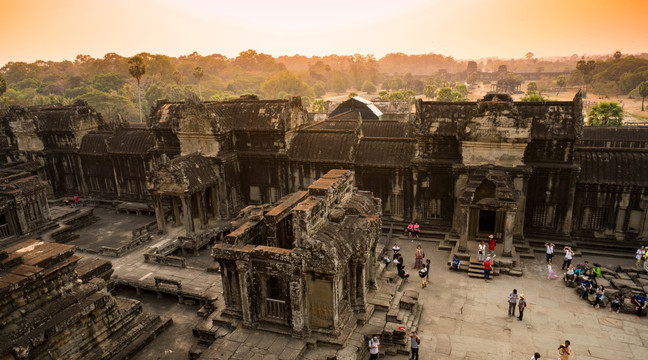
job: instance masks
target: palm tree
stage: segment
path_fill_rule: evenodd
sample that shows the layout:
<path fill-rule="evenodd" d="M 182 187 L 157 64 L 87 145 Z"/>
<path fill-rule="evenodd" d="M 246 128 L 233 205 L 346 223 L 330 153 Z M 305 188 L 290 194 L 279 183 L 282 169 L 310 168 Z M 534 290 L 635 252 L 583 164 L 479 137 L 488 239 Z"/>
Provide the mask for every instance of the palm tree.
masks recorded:
<path fill-rule="evenodd" d="M 139 115 L 139 119 L 141 123 L 142 121 L 141 98 L 140 80 L 146 71 L 146 67 L 143 58 L 137 55 L 128 60 L 129 66 L 129 71 L 132 77 L 136 78 L 137 84 L 138 97 Z"/>
<path fill-rule="evenodd" d="M 194 70 L 193 74 L 194 76 L 198 80 L 199 94 L 199 95 L 202 100 L 201 86 L 200 81 L 203 76 L 204 75 L 203 70 L 200 66 L 197 66 Z"/>

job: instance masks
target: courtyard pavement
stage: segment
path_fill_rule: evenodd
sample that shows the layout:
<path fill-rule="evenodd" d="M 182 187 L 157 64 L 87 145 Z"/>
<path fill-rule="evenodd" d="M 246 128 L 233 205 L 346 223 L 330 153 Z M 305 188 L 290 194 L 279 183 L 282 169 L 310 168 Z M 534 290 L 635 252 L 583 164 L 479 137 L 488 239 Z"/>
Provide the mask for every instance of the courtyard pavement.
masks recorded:
<path fill-rule="evenodd" d="M 584 300 L 580 299 L 572 288 L 565 287 L 561 279 L 547 280 L 543 253 L 538 253 L 535 259 L 523 259 L 523 277 L 501 275 L 486 283 L 480 279 L 469 278 L 466 272 L 449 272 L 446 263 L 450 254 L 446 251 L 437 251 L 438 242 L 419 241 L 432 262 L 431 267 L 430 285 L 425 289 L 420 289 L 420 279 L 413 268 L 415 247 L 419 242 L 404 238 L 396 238 L 411 274 L 411 281 L 403 286 L 403 290 L 420 290 L 419 301 L 425 305 L 419 325 L 420 347 L 420 359 L 472 359 L 530 359 L 536 351 L 542 355 L 542 359 L 558 359 L 557 347 L 566 340 L 571 340 L 573 352 L 571 359 L 648 359 L 648 319 L 626 314 L 613 313 L 603 308 L 595 310 Z M 507 315 L 507 296 L 514 288 L 524 295 L 528 305 L 522 322 Z M 616 264 L 629 265 L 634 263 L 631 253 L 628 259 L 595 259 L 604 264 Z M 554 269 L 559 277 L 563 254 L 554 254 Z M 575 257 L 574 264 L 587 260 L 591 263 L 594 259 Z M 469 247 L 476 253 L 477 243 L 469 243 Z M 396 271 L 393 266 L 386 271 Z"/>

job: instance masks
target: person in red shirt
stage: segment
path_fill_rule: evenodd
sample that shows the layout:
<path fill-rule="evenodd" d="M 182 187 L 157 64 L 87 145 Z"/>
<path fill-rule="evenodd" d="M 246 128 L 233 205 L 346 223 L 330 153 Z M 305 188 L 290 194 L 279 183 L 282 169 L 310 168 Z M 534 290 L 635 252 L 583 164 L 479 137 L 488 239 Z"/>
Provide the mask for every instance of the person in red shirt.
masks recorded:
<path fill-rule="evenodd" d="M 488 256 L 484 262 L 483 261 L 484 269 L 484 279 L 487 283 L 490 278 L 490 274 L 493 268 L 492 265 L 490 256 L 489 258 Z"/>
<path fill-rule="evenodd" d="M 79 206 L 79 200 L 80 200 L 78 195 L 75 195 L 73 199 L 74 199 L 74 206 L 77 207 Z"/>
<path fill-rule="evenodd" d="M 495 257 L 495 250 L 496 242 L 493 235 L 489 235 L 489 253 L 490 257 Z"/>

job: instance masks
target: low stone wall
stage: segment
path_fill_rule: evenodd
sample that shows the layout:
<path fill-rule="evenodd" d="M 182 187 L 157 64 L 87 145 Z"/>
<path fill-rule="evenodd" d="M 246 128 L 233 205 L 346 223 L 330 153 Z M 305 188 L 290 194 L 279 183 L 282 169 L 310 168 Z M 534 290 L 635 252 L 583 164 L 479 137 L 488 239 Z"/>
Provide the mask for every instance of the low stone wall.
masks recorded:
<path fill-rule="evenodd" d="M 157 224 L 154 220 L 153 222 L 133 230 L 132 233 L 132 237 L 131 241 L 124 245 L 116 248 L 106 246 L 102 246 L 101 250 L 101 254 L 103 255 L 115 257 L 120 257 L 127 253 L 128 253 L 143 244 L 150 241 L 152 239 L 152 235 L 157 231 Z"/>

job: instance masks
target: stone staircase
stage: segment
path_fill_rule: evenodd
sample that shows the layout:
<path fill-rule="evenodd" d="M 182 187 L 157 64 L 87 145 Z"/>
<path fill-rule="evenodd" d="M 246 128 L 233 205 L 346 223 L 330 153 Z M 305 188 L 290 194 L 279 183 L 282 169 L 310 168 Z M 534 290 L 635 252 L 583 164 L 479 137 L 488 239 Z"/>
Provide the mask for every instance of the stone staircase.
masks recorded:
<path fill-rule="evenodd" d="M 484 268 L 482 262 L 479 261 L 477 256 L 471 256 L 469 265 L 468 270 L 468 276 L 472 278 L 477 278 L 484 279 Z M 500 270 L 498 267 L 494 267 L 493 271 L 491 273 L 491 280 L 495 277 L 500 275 Z"/>

